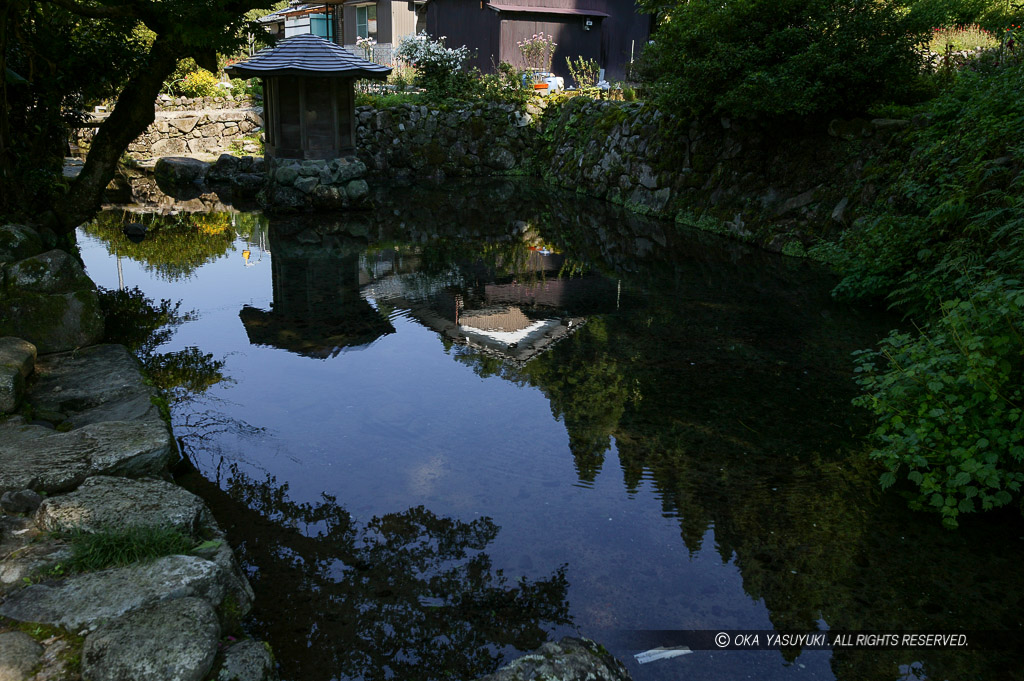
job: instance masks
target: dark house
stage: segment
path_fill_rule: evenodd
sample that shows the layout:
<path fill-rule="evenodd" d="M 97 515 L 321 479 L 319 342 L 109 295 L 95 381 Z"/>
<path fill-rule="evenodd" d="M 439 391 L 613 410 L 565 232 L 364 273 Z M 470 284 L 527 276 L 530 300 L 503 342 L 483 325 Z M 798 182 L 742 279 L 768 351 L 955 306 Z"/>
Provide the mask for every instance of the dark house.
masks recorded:
<path fill-rule="evenodd" d="M 525 66 L 517 43 L 539 33 L 553 36 L 557 45 L 552 64 L 554 74 L 568 78 L 566 57 L 594 59 L 606 70 L 606 80 L 625 79 L 628 63 L 639 55 L 651 34 L 652 16 L 638 13 L 634 0 L 502 0 L 491 2 L 480 0 L 428 0 L 419 11 L 425 14 L 427 32 L 432 36 L 446 36 L 446 45 L 455 47 L 465 45 L 476 53 L 469 65 L 478 67 L 485 72 L 493 72 L 498 63 L 505 61 L 517 66 Z"/>

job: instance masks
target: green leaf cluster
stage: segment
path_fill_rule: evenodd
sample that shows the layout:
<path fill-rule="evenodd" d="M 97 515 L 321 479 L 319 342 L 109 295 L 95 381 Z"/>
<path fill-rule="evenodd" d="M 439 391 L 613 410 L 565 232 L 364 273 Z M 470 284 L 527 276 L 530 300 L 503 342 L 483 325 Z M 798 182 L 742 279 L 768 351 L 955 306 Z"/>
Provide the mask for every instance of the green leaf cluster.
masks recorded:
<path fill-rule="evenodd" d="M 873 436 L 877 447 L 871 454 L 889 468 L 880 480 L 884 488 L 892 485 L 903 475 L 918 488 L 911 498 L 911 507 L 939 511 L 946 526 L 956 527 L 959 514 L 1003 506 L 1019 495 L 1024 473 L 1024 288 L 1018 280 L 996 277 L 977 286 L 970 297 L 953 299 L 943 304 L 940 316 L 917 333 L 893 333 L 881 342 L 879 349 L 857 352 L 858 382 L 865 393 L 853 401 L 875 413 L 879 422 Z"/>
<path fill-rule="evenodd" d="M 920 55 L 915 49 L 926 32 L 907 10 L 906 1 L 865 2 L 859 0 L 737 0 L 724 3 L 713 0 L 647 0 L 640 5 L 660 16 L 653 43 L 645 49 L 641 71 L 661 108 L 696 117 L 710 114 L 743 117 L 785 117 L 862 111 L 873 102 L 911 97 L 918 83 Z"/>
<path fill-rule="evenodd" d="M 990 73 L 964 73 L 953 87 L 929 104 L 922 116 L 929 118 L 927 127 L 912 132 L 890 160 L 867 172 L 867 183 L 886 190 L 856 228 L 845 232 L 836 246 L 819 248 L 817 252 L 834 262 L 844 276 L 835 294 L 850 299 L 887 296 L 890 303 L 914 314 L 929 314 L 933 301 L 969 295 L 973 286 L 993 274 L 1014 275 L 1024 258 L 1024 100 L 1019 95 L 1024 87 L 1024 68 L 1015 66 Z"/>

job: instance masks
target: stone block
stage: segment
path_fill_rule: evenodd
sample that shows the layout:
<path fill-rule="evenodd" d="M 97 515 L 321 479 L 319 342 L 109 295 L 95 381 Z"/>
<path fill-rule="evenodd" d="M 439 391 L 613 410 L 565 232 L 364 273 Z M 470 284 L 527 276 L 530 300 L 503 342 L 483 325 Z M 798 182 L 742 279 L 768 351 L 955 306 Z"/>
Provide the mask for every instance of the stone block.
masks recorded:
<path fill-rule="evenodd" d="M 277 183 L 284 187 L 288 187 L 292 186 L 298 176 L 298 168 L 290 165 L 283 165 L 278 167 L 274 174 L 274 178 Z"/>
<path fill-rule="evenodd" d="M 168 119 L 168 124 L 184 134 L 188 134 L 192 132 L 200 121 L 200 116 L 182 116 Z"/>
<path fill-rule="evenodd" d="M 61 532 L 77 529 L 86 532 L 97 532 L 107 529 L 118 529 L 137 526 L 170 528 L 192 537 L 196 537 L 210 515 L 201 499 L 179 486 L 157 479 L 134 480 L 107 476 L 95 476 L 86 480 L 73 492 L 48 498 L 40 504 L 35 516 L 37 526 L 44 531 Z"/>
<path fill-rule="evenodd" d="M 315 176 L 301 176 L 295 180 L 293 185 L 295 189 L 304 193 L 305 194 L 310 194 L 319 184 L 319 179 Z"/>
<path fill-rule="evenodd" d="M 349 182 L 346 186 L 346 194 L 351 202 L 356 202 L 361 200 L 368 195 L 369 191 L 368 183 L 361 179 L 357 179 Z"/>
<path fill-rule="evenodd" d="M 18 426 L 20 433 L 5 429 L 5 437 L 0 443 L 0 492 L 28 489 L 50 493 L 71 491 L 92 475 L 112 475 L 128 477 L 157 476 L 164 472 L 176 453 L 169 429 L 162 421 L 118 421 L 92 424 L 63 433 L 36 426 Z"/>
<path fill-rule="evenodd" d="M 0 615 L 21 622 L 34 622 L 67 628 L 75 632 L 85 628 L 93 629 L 105 622 L 162 601 L 190 598 L 202 599 L 215 608 L 221 604 L 226 593 L 225 574 L 214 562 L 194 556 L 172 555 L 147 563 L 137 563 L 128 566 L 75 575 L 55 584 L 33 584 L 10 595 L 0 606 Z"/>
<path fill-rule="evenodd" d="M 151 147 L 152 153 L 157 156 L 176 155 L 187 153 L 188 149 L 185 140 L 180 138 L 161 139 L 154 142 Z"/>
<path fill-rule="evenodd" d="M 258 641 L 249 640 L 237 643 L 224 651 L 223 662 L 216 676 L 216 681 L 272 681 L 277 678 L 273 660 L 266 646 Z"/>
<path fill-rule="evenodd" d="M 215 612 L 209 603 L 197 598 L 181 598 L 147 606 L 106 624 L 87 637 L 82 652 L 82 676 L 90 681 L 202 681 L 210 672 L 216 656 L 221 630 Z"/>
<path fill-rule="evenodd" d="M 562 681 L 630 681 L 631 677 L 623 665 L 606 651 L 591 640 L 566 637 L 557 642 L 544 643 L 538 650 L 517 659 L 490 675 L 481 677 L 476 681 L 543 681 L 549 679 L 558 679 Z"/>

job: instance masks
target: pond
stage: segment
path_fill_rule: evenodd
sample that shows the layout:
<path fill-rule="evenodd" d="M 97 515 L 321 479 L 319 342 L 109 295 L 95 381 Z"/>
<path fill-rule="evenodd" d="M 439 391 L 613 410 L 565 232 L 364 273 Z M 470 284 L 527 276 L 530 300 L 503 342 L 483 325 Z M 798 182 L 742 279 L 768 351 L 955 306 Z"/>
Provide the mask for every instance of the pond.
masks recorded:
<path fill-rule="evenodd" d="M 180 481 L 204 497 L 228 532 L 258 596 L 248 629 L 271 643 L 285 680 L 474 678 L 550 638 L 581 634 L 606 645 L 638 679 L 1016 679 L 1024 665 L 1018 650 L 696 650 L 691 654 L 641 665 L 634 658 L 649 631 L 1022 631 L 1024 528 L 1012 512 L 968 520 L 958 532 L 945 531 L 933 516 L 910 513 L 897 493 L 880 493 L 877 468 L 865 457 L 866 417 L 853 408 L 852 351 L 870 346 L 899 320 L 831 302 L 831 278 L 815 265 L 629 214 L 616 207 L 521 181 L 381 188 L 373 212 L 362 215 L 279 218 L 236 212 L 150 214 L 112 208 L 78 232 L 88 274 L 106 289 L 138 287 L 150 299 L 180 302 L 179 321 L 144 350 L 174 386 L 173 424 L 192 469 Z M 140 244 L 125 238 L 120 228 L 133 220 L 149 228 Z"/>

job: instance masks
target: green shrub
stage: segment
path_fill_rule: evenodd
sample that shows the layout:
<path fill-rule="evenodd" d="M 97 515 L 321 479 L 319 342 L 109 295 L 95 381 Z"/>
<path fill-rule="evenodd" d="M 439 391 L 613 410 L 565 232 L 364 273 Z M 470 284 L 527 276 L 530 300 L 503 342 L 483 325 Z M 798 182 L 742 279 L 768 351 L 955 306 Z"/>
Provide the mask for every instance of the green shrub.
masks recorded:
<path fill-rule="evenodd" d="M 1024 260 L 1024 133 L 1024 116 L 1024 67 L 1015 66 L 986 73 L 963 72 L 954 85 L 928 106 L 930 125 L 907 136 L 906 147 L 897 150 L 894 158 L 869 170 L 870 182 L 885 189 L 874 206 L 863 216 L 858 226 L 843 233 L 837 245 L 816 247 L 816 252 L 835 264 L 844 278 L 835 291 L 840 298 L 883 297 L 910 314 L 932 315 L 932 301 L 965 296 L 972 286 L 996 274 L 1013 275 Z"/>
<path fill-rule="evenodd" d="M 193 58 L 186 58 L 178 62 L 174 71 L 165 81 L 162 88 L 162 92 L 176 96 L 181 96 L 178 87 L 188 74 L 198 70 L 199 68 Z"/>
<path fill-rule="evenodd" d="M 246 96 L 249 92 L 249 88 L 248 81 L 243 79 L 231 79 L 230 82 L 231 87 L 230 92 L 233 96 L 237 98 Z"/>
<path fill-rule="evenodd" d="M 185 77 L 177 86 L 177 91 L 183 96 L 192 98 L 197 97 L 207 97 L 219 94 L 219 90 L 217 86 L 219 81 L 215 75 L 203 69 L 199 69 L 188 74 Z"/>
<path fill-rule="evenodd" d="M 384 94 L 378 94 L 361 92 L 357 92 L 355 96 L 355 106 L 362 106 L 369 105 L 379 109 L 397 106 L 407 103 L 412 103 L 417 104 L 421 102 L 420 96 L 416 93 L 406 93 L 388 92 Z"/>
<path fill-rule="evenodd" d="M 479 75 L 477 82 L 478 96 L 487 100 L 521 105 L 526 103 L 533 95 L 532 80 L 523 78 L 528 74 L 506 62 L 500 62 L 497 73 L 493 74 Z"/>
<path fill-rule="evenodd" d="M 66 566 L 73 571 L 90 571 L 103 569 L 109 567 L 122 566 L 142 561 L 150 561 L 163 556 L 187 553 L 192 549 L 193 544 L 192 540 L 175 529 L 162 527 L 138 526 L 94 532 L 74 531 L 67 534 L 72 550 L 72 556 Z"/>
<path fill-rule="evenodd" d="M 596 61 L 592 59 L 585 60 L 582 56 L 578 56 L 575 62 L 570 58 L 566 58 L 567 67 L 571 77 L 576 86 L 581 92 L 589 94 L 597 94 L 597 84 L 599 79 L 600 67 Z"/>
<path fill-rule="evenodd" d="M 874 438 L 878 447 L 871 453 L 888 468 L 881 481 L 886 488 L 903 476 L 919 488 L 910 497 L 911 507 L 941 512 L 944 525 L 956 527 L 959 514 L 1006 505 L 1019 493 L 1024 474 L 1024 288 L 1017 280 L 996 277 L 976 287 L 971 296 L 942 304 L 942 316 L 916 333 L 892 333 L 876 350 L 857 353 L 858 381 L 864 392 L 854 403 L 872 410 L 879 419 Z"/>
<path fill-rule="evenodd" d="M 642 58 L 644 79 L 649 82 L 658 103 L 665 109 L 693 116 L 717 114 L 745 117 L 777 117 L 859 112 L 876 101 L 906 97 L 914 88 L 922 59 L 915 47 L 921 43 L 927 30 L 918 26 L 900 2 L 863 2 L 859 0 L 741 0 L 722 2 L 715 0 L 646 0 L 641 6 L 660 15 L 660 23 Z"/>

